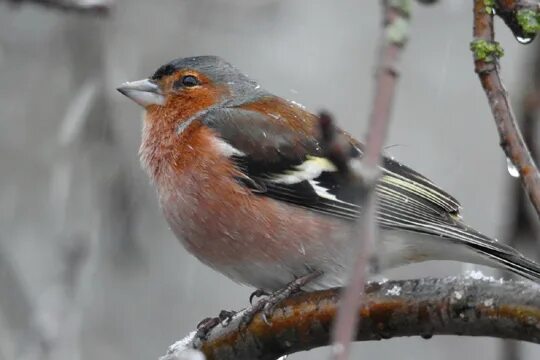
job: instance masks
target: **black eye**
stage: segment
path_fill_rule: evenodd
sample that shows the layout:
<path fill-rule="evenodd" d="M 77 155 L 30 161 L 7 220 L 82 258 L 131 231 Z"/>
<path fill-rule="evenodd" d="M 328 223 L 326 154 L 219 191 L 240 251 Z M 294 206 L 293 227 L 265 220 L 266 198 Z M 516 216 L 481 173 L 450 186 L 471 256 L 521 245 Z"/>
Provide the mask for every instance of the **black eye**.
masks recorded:
<path fill-rule="evenodd" d="M 181 80 L 176 82 L 181 84 L 176 84 L 175 82 L 175 85 L 180 85 L 187 87 L 191 87 L 199 85 L 199 81 L 195 76 L 191 75 L 186 75 L 179 79 Z"/>

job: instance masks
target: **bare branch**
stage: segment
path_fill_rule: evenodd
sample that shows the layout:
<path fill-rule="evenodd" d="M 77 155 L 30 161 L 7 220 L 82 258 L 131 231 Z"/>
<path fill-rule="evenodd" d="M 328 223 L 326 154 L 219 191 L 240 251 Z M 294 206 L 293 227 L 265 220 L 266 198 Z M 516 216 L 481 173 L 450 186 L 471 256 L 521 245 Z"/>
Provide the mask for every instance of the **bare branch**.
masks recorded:
<path fill-rule="evenodd" d="M 130 249 L 124 239 L 129 238 L 135 243 L 135 237 L 131 232 L 130 209 L 125 209 L 126 193 L 130 188 L 125 182 L 125 170 L 115 155 L 119 150 L 114 131 L 110 104 L 104 90 L 106 79 L 103 27 L 99 19 L 87 17 L 83 18 L 65 17 L 64 31 L 67 42 L 67 54 L 71 61 L 71 91 L 74 96 L 67 109 L 58 133 L 58 142 L 51 175 L 51 210 L 55 215 L 53 224 L 59 233 L 57 241 L 64 256 L 59 259 L 62 271 L 35 302 L 31 326 L 22 337 L 21 359 L 65 359 L 76 360 L 81 358 L 81 334 L 84 312 L 92 286 L 91 278 L 98 266 L 108 260 L 116 266 L 120 262 L 101 257 L 112 254 L 111 247 L 105 248 L 101 246 L 123 247 L 124 256 L 132 258 L 135 253 L 129 253 Z M 83 225 L 74 221 L 83 215 L 87 222 Z M 90 172 L 95 175 L 90 177 L 84 176 Z"/>
<path fill-rule="evenodd" d="M 11 359 L 15 358 L 18 344 L 16 340 L 18 335 L 31 323 L 32 303 L 31 298 L 26 290 L 24 282 L 16 268 L 12 258 L 3 245 L 7 243 L 0 241 L 1 246 L 0 249 L 0 289 L 2 289 L 2 296 L 0 296 L 0 359 Z"/>
<path fill-rule="evenodd" d="M 364 187 L 363 203 L 365 211 L 357 227 L 359 233 L 356 237 L 360 242 L 357 248 L 357 256 L 350 282 L 343 292 L 342 305 L 339 310 L 332 334 L 333 352 L 334 359 L 344 360 L 348 358 L 350 345 L 355 329 L 358 325 L 358 318 L 353 315 L 362 301 L 364 284 L 366 280 L 366 267 L 375 241 L 376 225 L 375 217 L 376 201 L 375 194 L 372 190 L 376 183 L 379 163 L 390 121 L 390 114 L 399 72 L 397 68 L 397 64 L 400 54 L 408 39 L 408 26 L 411 4 L 411 0 L 383 0 L 383 34 L 381 38 L 379 67 L 377 72 L 375 93 L 366 144 L 365 152 L 362 163 L 362 179 Z"/>
<path fill-rule="evenodd" d="M 16 5 L 20 5 L 24 3 L 31 3 L 41 5 L 47 7 L 64 11 L 72 11 L 84 13 L 89 13 L 107 15 L 112 9 L 114 2 L 113 0 L 0 0 Z"/>
<path fill-rule="evenodd" d="M 438 0 L 417 0 L 420 4 L 427 5 L 432 5 L 438 2 Z"/>
<path fill-rule="evenodd" d="M 530 282 L 518 282 L 497 280 L 474 273 L 469 277 L 435 279 L 431 278 L 370 283 L 366 287 L 365 301 L 357 312 L 361 320 L 355 339 L 359 341 L 376 340 L 407 336 L 421 336 L 427 339 L 434 335 L 453 335 L 486 336 L 540 343 L 540 287 Z M 285 301 L 276 308 L 269 326 L 258 314 L 247 328 L 238 329 L 242 313 L 237 314 L 227 326 L 219 325 L 213 329 L 204 341 L 194 338 L 193 334 L 173 345 L 161 360 L 181 359 L 186 350 L 201 350 L 208 360 L 274 359 L 283 355 L 311 349 L 329 344 L 331 324 L 337 312 L 340 289 L 331 289 L 317 292 L 303 293 Z"/>
<path fill-rule="evenodd" d="M 533 213 L 532 208 L 523 190 L 519 181 L 510 181 L 508 203 L 511 213 L 505 212 L 504 219 L 513 218 L 504 237 L 511 246 L 524 253 L 531 254 L 536 252 L 536 260 L 540 259 L 540 228 Z M 535 162 L 538 160 L 538 146 L 536 137 L 538 121 L 537 114 L 540 107 L 540 42 L 536 42 L 530 61 L 530 66 L 522 82 L 522 88 L 518 104 L 517 119 L 525 141 Z M 520 359 L 521 347 L 519 343 L 512 341 L 507 341 L 503 343 L 502 358 L 507 359 Z"/>
<path fill-rule="evenodd" d="M 474 0 L 474 39 L 471 44 L 471 48 L 474 54 L 475 68 L 488 99 L 500 137 L 501 146 L 509 159 L 519 172 L 522 184 L 539 217 L 540 215 L 540 175 L 520 132 L 506 91 L 500 77 L 498 70 L 498 57 L 502 56 L 503 51 L 499 44 L 494 40 L 493 9 L 486 5 L 485 0 Z M 501 0 L 499 2 L 501 9 L 517 1 Z"/>

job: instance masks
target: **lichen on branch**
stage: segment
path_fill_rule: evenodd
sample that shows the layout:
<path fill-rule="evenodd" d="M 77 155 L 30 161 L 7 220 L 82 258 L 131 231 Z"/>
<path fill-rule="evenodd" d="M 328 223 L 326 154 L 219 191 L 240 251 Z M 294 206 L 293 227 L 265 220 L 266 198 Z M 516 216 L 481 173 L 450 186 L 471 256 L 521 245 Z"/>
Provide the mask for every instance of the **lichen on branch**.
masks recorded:
<path fill-rule="evenodd" d="M 528 36 L 534 36 L 540 29 L 540 15 L 538 11 L 534 11 L 530 9 L 521 9 L 516 12 L 516 17 L 517 21 L 524 33 Z"/>
<path fill-rule="evenodd" d="M 485 12 L 488 14 L 494 14 L 496 5 L 497 5 L 495 0 L 484 0 Z"/>
<path fill-rule="evenodd" d="M 498 42 L 494 41 L 488 41 L 481 39 L 474 39 L 470 44 L 470 48 L 473 53 L 475 60 L 479 60 L 487 62 L 495 62 L 496 60 L 504 55 L 504 50 Z"/>

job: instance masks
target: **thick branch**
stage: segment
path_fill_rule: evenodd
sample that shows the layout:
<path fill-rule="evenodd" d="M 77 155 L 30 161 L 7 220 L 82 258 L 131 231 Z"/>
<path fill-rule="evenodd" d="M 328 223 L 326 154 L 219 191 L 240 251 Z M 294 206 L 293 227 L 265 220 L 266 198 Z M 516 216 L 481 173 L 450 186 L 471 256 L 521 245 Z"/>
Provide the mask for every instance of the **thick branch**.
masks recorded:
<path fill-rule="evenodd" d="M 358 312 L 361 320 L 355 337 L 357 341 L 376 340 L 407 336 L 421 336 L 428 339 L 433 335 L 453 335 L 486 336 L 540 343 L 540 287 L 532 283 L 496 280 L 473 273 L 471 277 L 434 279 L 432 278 L 371 283 L 366 286 L 365 300 Z M 338 306 L 339 288 L 303 294 L 284 301 L 275 311 L 270 325 L 265 324 L 261 317 L 257 316 L 247 328 L 237 329 L 242 314 L 237 315 L 226 327 L 220 325 L 211 331 L 207 339 L 201 341 L 190 336 L 171 346 L 168 353 L 161 360 L 179 359 L 186 350 L 198 349 L 202 351 L 208 360 L 274 359 L 283 355 L 327 345 L 330 338 L 330 329 Z"/>
<path fill-rule="evenodd" d="M 484 0 L 475 0 L 474 7 L 474 40 L 471 46 L 474 53 L 475 68 L 488 99 L 495 122 L 499 133 L 501 146 L 509 159 L 519 172 L 522 184 L 526 191 L 530 200 L 540 217 L 540 175 L 520 132 L 506 91 L 502 83 L 498 70 L 498 57 L 502 55 L 502 49 L 494 40 L 493 16 L 490 9 L 486 7 Z M 506 2 L 501 0 L 501 4 Z"/>
<path fill-rule="evenodd" d="M 364 284 L 366 279 L 366 266 L 375 241 L 376 225 L 375 217 L 376 199 L 373 191 L 377 178 L 379 164 L 390 121 L 390 114 L 398 78 L 397 64 L 402 50 L 408 40 L 408 24 L 411 1 L 407 0 L 383 0 L 383 35 L 381 39 L 379 67 L 377 71 L 375 93 L 364 155 L 362 162 L 364 193 L 364 213 L 358 222 L 358 239 L 360 243 L 357 250 L 357 257 L 349 284 L 344 290 L 342 304 L 338 312 L 337 320 L 332 334 L 334 359 L 347 359 L 350 347 L 350 342 L 353 338 L 355 329 L 358 325 L 358 318 L 353 315 L 362 301 Z"/>

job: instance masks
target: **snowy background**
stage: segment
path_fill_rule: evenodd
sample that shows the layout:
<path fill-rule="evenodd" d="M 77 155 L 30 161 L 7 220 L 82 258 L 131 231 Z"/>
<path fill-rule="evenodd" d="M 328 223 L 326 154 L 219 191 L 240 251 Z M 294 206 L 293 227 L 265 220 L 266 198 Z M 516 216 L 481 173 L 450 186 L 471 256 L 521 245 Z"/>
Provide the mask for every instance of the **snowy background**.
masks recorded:
<path fill-rule="evenodd" d="M 341 125 L 359 137 L 363 137 L 372 96 L 380 13 L 377 1 L 338 0 L 119 0 L 111 16 L 104 18 L 67 14 L 29 5 L 13 7 L 0 2 L 0 248 L 0 359 L 118 359 L 141 360 L 157 359 L 171 343 L 189 333 L 201 318 L 217 314 L 221 309 L 238 309 L 246 306 L 251 289 L 236 284 L 199 263 L 179 245 L 160 214 L 154 192 L 137 162 L 142 110 L 114 90 L 120 83 L 149 76 L 158 66 L 176 57 L 209 54 L 223 56 L 275 94 L 300 102 L 314 111 L 325 108 L 334 114 Z M 509 176 L 485 96 L 474 73 L 469 47 L 472 31 L 472 1 L 450 0 L 428 7 L 414 5 L 411 40 L 403 59 L 402 74 L 388 142 L 388 153 L 419 170 L 461 200 L 465 220 L 489 235 L 502 237 L 508 225 L 509 188 L 515 180 Z M 503 342 L 491 339 L 437 336 L 429 340 L 409 338 L 354 344 L 354 359 L 502 359 Z M 530 74 L 526 66 L 536 46 L 521 46 L 497 19 L 498 37 L 507 51 L 502 61 L 504 82 L 516 103 Z M 386 273 L 388 278 L 453 275 L 467 268 L 454 262 L 411 266 Z M 523 345 L 521 360 L 540 358 L 540 346 Z M 327 349 L 293 355 L 291 359 L 326 359 Z"/>

